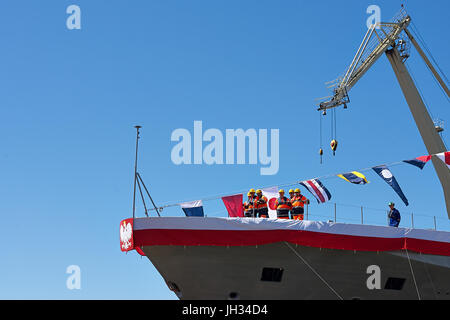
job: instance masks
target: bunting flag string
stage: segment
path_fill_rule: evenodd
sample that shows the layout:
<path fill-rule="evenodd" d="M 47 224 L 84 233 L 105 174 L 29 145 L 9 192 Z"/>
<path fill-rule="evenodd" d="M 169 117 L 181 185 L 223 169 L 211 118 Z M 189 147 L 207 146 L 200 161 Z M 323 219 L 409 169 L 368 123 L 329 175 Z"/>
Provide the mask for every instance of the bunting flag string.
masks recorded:
<path fill-rule="evenodd" d="M 319 203 L 323 203 L 331 199 L 331 193 L 323 184 L 320 180 L 334 177 L 338 177 L 353 184 L 364 185 L 370 182 L 360 171 L 373 171 L 392 187 L 407 206 L 410 205 L 408 201 L 397 181 L 388 167 L 405 163 L 413 165 L 422 170 L 432 157 L 436 156 L 450 168 L 450 151 L 437 154 L 421 156 L 413 159 L 390 163 L 390 164 L 376 166 L 340 174 L 332 174 L 312 179 L 281 184 L 261 188 L 263 193 L 268 199 L 269 217 L 276 217 L 276 209 L 273 205 L 278 196 L 278 188 L 282 188 L 299 184 L 306 188 L 316 199 Z M 233 193 L 223 194 L 199 200 L 187 202 L 180 202 L 164 205 L 159 208 L 160 209 L 176 206 L 180 206 L 187 216 L 203 216 L 203 201 L 222 199 L 226 207 L 230 217 L 237 216 L 241 216 L 241 206 L 237 205 L 238 202 L 242 202 L 242 193 L 247 194 L 246 190 Z M 150 208 L 146 211 L 154 210 L 154 208 Z"/>

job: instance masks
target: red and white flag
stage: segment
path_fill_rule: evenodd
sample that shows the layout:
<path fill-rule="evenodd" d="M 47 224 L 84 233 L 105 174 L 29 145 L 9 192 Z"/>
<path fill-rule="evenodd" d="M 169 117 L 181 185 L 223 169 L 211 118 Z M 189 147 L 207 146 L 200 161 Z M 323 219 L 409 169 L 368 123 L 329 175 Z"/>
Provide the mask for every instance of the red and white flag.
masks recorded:
<path fill-rule="evenodd" d="M 450 152 L 446 151 L 448 152 L 445 152 L 441 153 L 435 155 L 440 159 L 446 164 L 447 164 L 447 165 L 450 170 Z"/>
<path fill-rule="evenodd" d="M 278 189 L 278 187 L 271 187 L 269 188 L 263 189 L 261 190 L 263 194 L 268 200 L 268 204 L 269 218 L 277 219 L 276 207 L 275 203 L 279 196 Z"/>
<path fill-rule="evenodd" d="M 299 182 L 299 184 L 305 187 L 316 199 L 318 203 L 323 203 L 330 200 L 331 198 L 331 194 L 328 190 L 328 189 L 324 187 L 320 180 L 316 179 L 310 179 L 312 180 L 303 181 Z"/>

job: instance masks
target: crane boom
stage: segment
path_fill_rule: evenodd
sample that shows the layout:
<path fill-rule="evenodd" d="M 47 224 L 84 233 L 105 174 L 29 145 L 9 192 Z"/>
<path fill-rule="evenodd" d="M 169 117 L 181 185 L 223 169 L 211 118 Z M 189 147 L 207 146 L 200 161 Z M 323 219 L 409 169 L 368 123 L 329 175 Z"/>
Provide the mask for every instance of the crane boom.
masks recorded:
<path fill-rule="evenodd" d="M 401 88 L 428 152 L 432 155 L 447 151 L 444 143 L 439 135 L 416 86 L 404 63 L 409 56 L 406 50 L 406 41 L 400 38 L 403 31 L 404 31 L 448 96 L 449 92 L 447 86 L 433 66 L 415 39 L 407 29 L 412 20 L 403 9 L 393 22 L 373 25 L 369 28 L 360 46 L 344 76 L 335 81 L 333 94 L 330 100 L 321 102 L 318 109 L 323 111 L 343 105 L 349 102 L 348 92 L 362 77 L 379 58 L 385 53 L 392 67 Z M 446 204 L 448 216 L 450 220 L 450 169 L 440 160 L 433 155 L 432 162 L 442 187 Z"/>
<path fill-rule="evenodd" d="M 325 110 L 340 106 L 349 102 L 348 97 L 348 92 L 362 77 L 381 56 L 385 53 L 388 48 L 394 45 L 402 31 L 406 29 L 412 19 L 403 12 L 397 18 L 393 18 L 395 22 L 382 22 L 371 26 L 366 33 L 360 46 L 352 62 L 345 73 L 345 75 L 336 81 L 334 93 L 331 99 L 319 104 L 319 110 Z"/>

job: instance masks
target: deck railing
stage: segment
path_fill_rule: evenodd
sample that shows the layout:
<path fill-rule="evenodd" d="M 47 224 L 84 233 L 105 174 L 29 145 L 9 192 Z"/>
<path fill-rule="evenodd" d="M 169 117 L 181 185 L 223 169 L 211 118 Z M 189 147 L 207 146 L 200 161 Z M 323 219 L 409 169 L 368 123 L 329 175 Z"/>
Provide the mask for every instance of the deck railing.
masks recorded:
<path fill-rule="evenodd" d="M 390 210 L 379 208 L 375 208 L 366 206 L 333 202 L 328 202 L 319 206 L 305 206 L 304 219 L 312 221 L 321 221 L 343 223 L 361 224 L 372 225 L 387 226 L 389 222 L 388 214 Z M 426 229 L 446 231 L 450 231 L 450 220 L 446 218 L 435 215 L 400 210 L 401 220 L 399 227 Z M 221 210 L 214 212 L 208 212 L 206 217 L 227 217 L 227 210 Z"/>

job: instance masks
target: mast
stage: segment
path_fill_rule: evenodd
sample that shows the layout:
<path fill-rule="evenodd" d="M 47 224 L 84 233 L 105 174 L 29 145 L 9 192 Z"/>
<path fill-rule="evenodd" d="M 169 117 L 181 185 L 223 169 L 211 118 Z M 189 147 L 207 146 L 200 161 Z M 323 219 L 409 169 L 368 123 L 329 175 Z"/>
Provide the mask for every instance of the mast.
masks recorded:
<path fill-rule="evenodd" d="M 430 155 L 447 151 L 443 141 L 438 133 L 422 99 L 419 92 L 401 58 L 398 48 L 396 47 L 386 51 L 386 55 L 395 73 L 395 74 L 420 133 L 427 150 Z M 450 171 L 445 163 L 433 155 L 432 162 L 442 186 L 448 214 L 450 219 Z"/>
<path fill-rule="evenodd" d="M 135 150 L 136 152 L 135 156 L 134 175 L 134 182 L 133 201 L 133 220 L 135 217 L 135 201 L 136 193 L 137 175 L 137 170 L 138 152 L 138 142 L 140 137 L 139 136 L 139 128 L 140 130 L 141 126 L 135 126 L 136 130 L 136 146 Z"/>
<path fill-rule="evenodd" d="M 155 210 L 159 217 L 160 217 L 160 211 L 153 200 L 142 178 L 137 169 L 138 159 L 138 150 L 140 135 L 140 128 L 143 128 L 139 125 L 135 126 L 136 130 L 136 140 L 135 155 L 134 176 L 134 180 L 133 203 L 133 220 L 135 217 L 135 211 L 136 207 L 135 203 L 136 197 L 136 185 L 138 186 L 141 197 L 145 211 L 145 214 L 148 218 L 148 211 L 151 210 Z M 147 195 L 151 201 L 153 205 L 154 209 L 147 209 L 147 207 L 144 199 L 144 195 L 142 191 L 141 184 L 142 184 Z"/>

